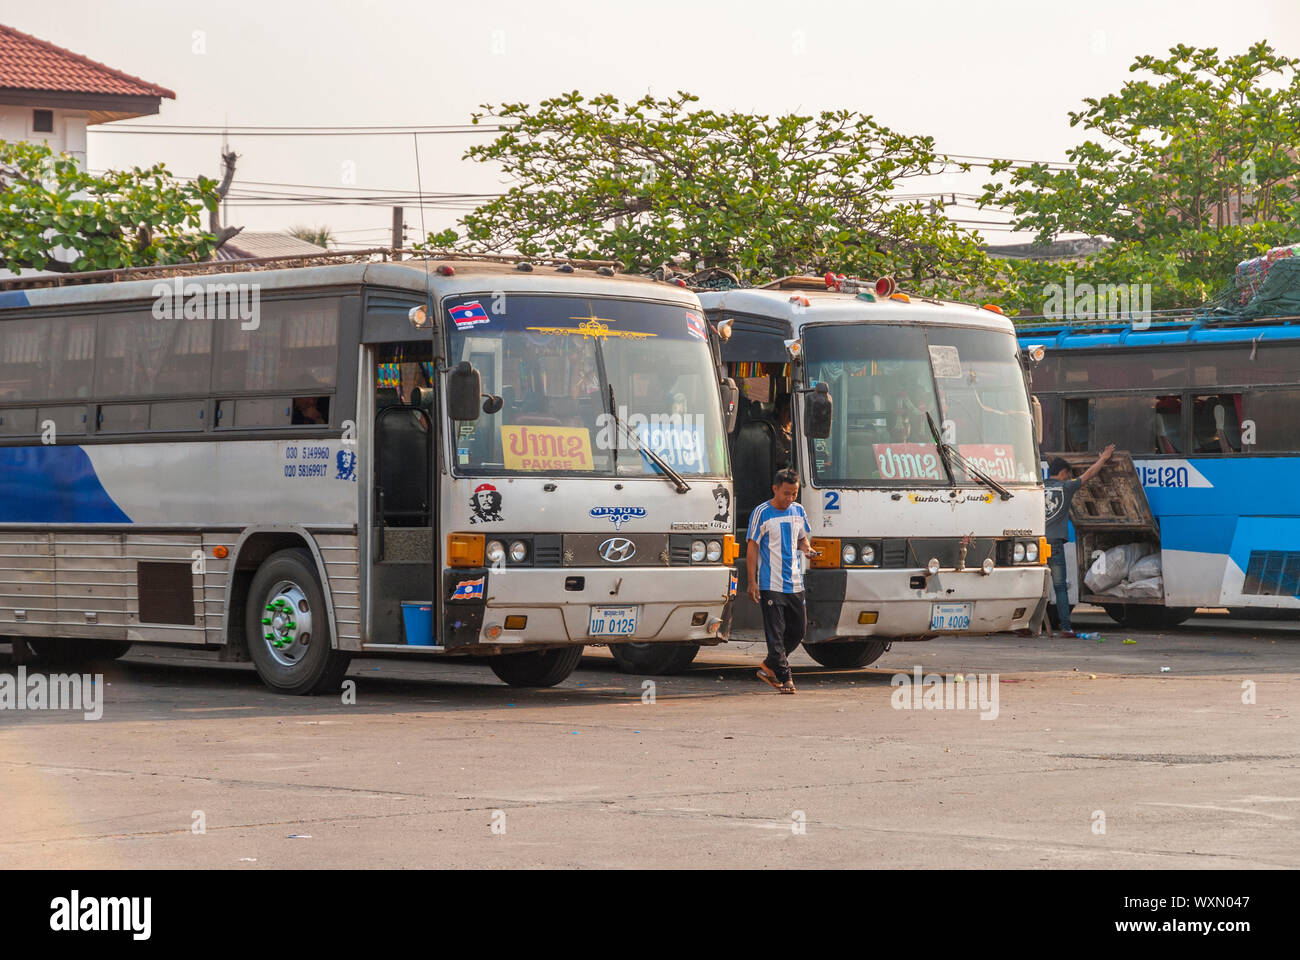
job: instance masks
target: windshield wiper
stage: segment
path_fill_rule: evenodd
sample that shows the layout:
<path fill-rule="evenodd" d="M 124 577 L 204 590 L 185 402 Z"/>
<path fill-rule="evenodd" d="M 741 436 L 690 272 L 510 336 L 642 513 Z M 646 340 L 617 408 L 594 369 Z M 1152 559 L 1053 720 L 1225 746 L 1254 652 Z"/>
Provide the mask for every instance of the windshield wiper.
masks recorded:
<path fill-rule="evenodd" d="M 939 449 L 949 479 L 955 486 L 955 481 L 950 464 L 950 458 L 954 458 L 967 474 L 996 491 L 1003 501 L 1011 499 L 1014 495 L 998 482 L 989 477 L 977 468 L 950 444 L 943 440 L 935 425 L 931 415 L 927 410 L 926 415 L 928 425 L 935 442 Z"/>
<path fill-rule="evenodd" d="M 662 457 L 653 450 L 641 444 L 640 440 L 626 423 L 618 416 L 613 385 L 609 384 L 608 390 L 610 405 L 610 413 L 615 423 L 623 428 L 623 433 L 632 448 L 647 457 L 661 472 L 664 478 L 675 484 L 677 493 L 686 493 L 691 489 L 689 485 Z M 617 477 L 617 444 L 615 444 L 614 455 L 614 472 Z"/>
<path fill-rule="evenodd" d="M 926 420 L 940 454 L 942 463 L 950 485 L 956 486 L 956 481 L 951 467 L 950 458 L 951 453 L 947 444 L 942 441 L 930 413 L 926 410 Z"/>

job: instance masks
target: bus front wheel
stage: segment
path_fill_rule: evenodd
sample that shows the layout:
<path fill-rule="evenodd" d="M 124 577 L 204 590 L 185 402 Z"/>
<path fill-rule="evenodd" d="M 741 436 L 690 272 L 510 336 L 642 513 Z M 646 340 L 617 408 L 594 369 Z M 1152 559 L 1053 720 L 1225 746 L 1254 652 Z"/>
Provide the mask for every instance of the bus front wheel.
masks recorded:
<path fill-rule="evenodd" d="M 249 588 L 246 627 L 247 646 L 259 676 L 268 687 L 278 692 L 301 695 L 338 690 L 351 658 L 349 653 L 333 649 L 327 608 L 311 554 L 307 550 L 295 548 L 278 551 L 266 559 L 256 573 Z"/>
<path fill-rule="evenodd" d="M 829 642 L 809 644 L 805 642 L 804 647 L 809 656 L 820 665 L 830 668 L 848 668 L 863 667 L 875 661 L 884 654 L 889 645 L 886 641 L 871 639 Z"/>
<path fill-rule="evenodd" d="M 609 645 L 609 650 L 619 669 L 626 673 L 638 675 L 669 675 L 679 673 L 690 665 L 700 649 L 699 644 L 637 643 L 618 643 Z"/>
<path fill-rule="evenodd" d="M 582 645 L 525 652 L 493 655 L 489 659 L 490 667 L 497 677 L 508 685 L 518 687 L 551 687 L 565 680 L 577 667 L 584 649 Z"/>

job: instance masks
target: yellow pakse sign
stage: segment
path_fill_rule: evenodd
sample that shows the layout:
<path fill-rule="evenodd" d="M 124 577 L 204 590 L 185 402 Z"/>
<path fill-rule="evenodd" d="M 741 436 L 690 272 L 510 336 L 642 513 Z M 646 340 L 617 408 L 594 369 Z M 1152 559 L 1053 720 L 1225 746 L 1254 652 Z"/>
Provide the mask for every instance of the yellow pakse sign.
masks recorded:
<path fill-rule="evenodd" d="M 560 470 L 587 471 L 594 469 L 589 429 L 529 425 L 501 426 L 505 467 L 512 470 L 537 471 Z"/>

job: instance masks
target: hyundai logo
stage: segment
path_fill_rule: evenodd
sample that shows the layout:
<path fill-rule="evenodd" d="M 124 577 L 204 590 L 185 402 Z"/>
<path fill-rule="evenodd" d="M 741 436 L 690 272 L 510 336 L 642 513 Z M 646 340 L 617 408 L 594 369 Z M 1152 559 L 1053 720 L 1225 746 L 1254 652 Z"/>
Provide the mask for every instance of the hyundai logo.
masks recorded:
<path fill-rule="evenodd" d="M 615 563 L 625 562 L 633 557 L 636 552 L 636 546 L 632 541 L 625 538 L 617 537 L 604 540 L 598 547 L 600 556 L 608 562 Z"/>

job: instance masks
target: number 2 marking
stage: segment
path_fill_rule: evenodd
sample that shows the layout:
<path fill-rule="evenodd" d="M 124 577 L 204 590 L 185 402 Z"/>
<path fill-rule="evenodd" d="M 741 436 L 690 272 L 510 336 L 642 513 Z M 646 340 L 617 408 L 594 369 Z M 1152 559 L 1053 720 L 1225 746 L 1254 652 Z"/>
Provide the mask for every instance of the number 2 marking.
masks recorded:
<path fill-rule="evenodd" d="M 838 491 L 824 491 L 824 510 L 828 512 L 839 511 L 840 507 L 839 503 L 840 495 Z"/>

